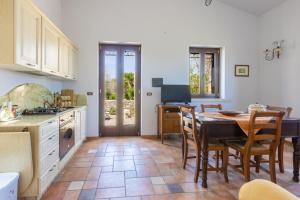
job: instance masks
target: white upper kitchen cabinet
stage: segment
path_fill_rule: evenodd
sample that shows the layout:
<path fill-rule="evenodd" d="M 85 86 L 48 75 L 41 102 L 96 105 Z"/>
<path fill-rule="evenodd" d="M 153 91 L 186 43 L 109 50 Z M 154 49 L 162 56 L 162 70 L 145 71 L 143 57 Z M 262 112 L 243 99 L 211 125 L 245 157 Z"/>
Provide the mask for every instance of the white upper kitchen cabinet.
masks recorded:
<path fill-rule="evenodd" d="M 72 41 L 68 39 L 62 31 L 37 8 L 31 0 L 0 0 L 0 68 L 5 68 L 11 70 L 33 73 L 43 75 L 51 75 L 50 77 L 64 78 L 65 79 L 74 80 L 77 78 L 78 64 L 77 60 L 78 56 L 78 51 Z"/>
<path fill-rule="evenodd" d="M 69 74 L 68 72 L 69 78 L 70 78 L 74 80 L 76 80 L 78 75 L 77 72 L 78 74 L 78 51 L 75 47 L 71 45 L 69 49 Z"/>
<path fill-rule="evenodd" d="M 6 68 L 13 70 L 26 71 L 37 71 L 41 70 L 41 24 L 42 16 L 37 8 L 33 5 L 31 1 L 25 0 L 0 0 L 0 36 L 1 40 L 0 45 L 0 66 Z"/>
<path fill-rule="evenodd" d="M 42 71 L 45 72 L 53 74 L 58 74 L 59 72 L 59 60 L 60 34 L 58 30 L 56 28 L 51 22 L 44 18 L 42 20 Z"/>
<path fill-rule="evenodd" d="M 60 44 L 59 51 L 59 74 L 61 75 L 65 78 L 69 78 L 69 51 L 70 45 L 68 41 L 63 37 L 60 38 L 59 46 Z"/>

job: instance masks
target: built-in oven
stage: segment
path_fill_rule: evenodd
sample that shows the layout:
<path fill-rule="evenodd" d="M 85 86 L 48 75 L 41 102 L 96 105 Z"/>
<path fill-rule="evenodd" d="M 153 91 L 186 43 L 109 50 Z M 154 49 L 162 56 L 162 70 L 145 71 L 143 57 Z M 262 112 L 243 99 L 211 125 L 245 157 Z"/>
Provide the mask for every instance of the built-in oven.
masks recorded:
<path fill-rule="evenodd" d="M 64 114 L 59 117 L 59 156 L 61 160 L 69 151 L 74 145 L 75 143 L 75 114 L 73 110 L 72 112 L 68 112 L 65 114 Z"/>

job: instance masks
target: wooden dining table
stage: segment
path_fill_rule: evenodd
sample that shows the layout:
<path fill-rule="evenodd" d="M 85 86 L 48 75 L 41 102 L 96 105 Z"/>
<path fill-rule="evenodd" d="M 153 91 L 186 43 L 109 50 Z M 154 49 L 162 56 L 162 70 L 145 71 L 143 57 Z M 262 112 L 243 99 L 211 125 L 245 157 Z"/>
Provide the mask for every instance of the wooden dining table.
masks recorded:
<path fill-rule="evenodd" d="M 215 118 L 206 117 L 200 114 L 196 114 L 198 131 L 202 138 L 201 158 L 202 164 L 202 187 L 206 188 L 208 187 L 207 180 L 208 158 L 208 144 L 213 141 L 238 140 L 246 136 L 243 131 L 238 125 L 236 121 L 234 120 Z M 293 154 L 293 181 L 299 182 L 299 172 L 300 150 L 300 119 L 294 118 L 284 118 L 282 124 L 282 138 L 292 138 L 293 148 L 294 149 Z"/>

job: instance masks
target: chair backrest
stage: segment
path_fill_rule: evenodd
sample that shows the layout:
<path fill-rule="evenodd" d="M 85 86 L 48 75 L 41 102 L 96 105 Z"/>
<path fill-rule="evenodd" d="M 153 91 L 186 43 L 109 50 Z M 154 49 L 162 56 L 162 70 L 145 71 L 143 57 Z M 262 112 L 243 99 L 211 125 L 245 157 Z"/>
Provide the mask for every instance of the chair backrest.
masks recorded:
<path fill-rule="evenodd" d="M 193 138 L 196 143 L 198 143 L 199 142 L 197 134 L 197 128 L 195 112 L 195 107 L 181 107 L 181 131 L 184 136 L 184 137 L 188 137 L 188 135 L 192 135 Z"/>
<path fill-rule="evenodd" d="M 256 112 L 252 112 L 250 119 L 249 128 L 248 138 L 246 143 L 245 150 L 249 152 L 254 142 L 263 142 L 264 144 L 269 145 L 269 150 L 272 151 L 276 151 L 277 148 L 280 142 L 281 135 L 281 131 L 282 119 L 284 115 L 284 112 L 275 111 L 269 112 L 262 112 L 254 111 Z M 258 130 L 265 130 L 265 133 L 261 134 L 257 133 Z M 267 121 L 269 120 L 267 119 L 273 119 L 271 120 Z"/>
<path fill-rule="evenodd" d="M 206 112 L 208 110 L 206 109 L 211 109 L 222 110 L 222 105 L 220 104 L 201 104 L 201 110 L 202 112 Z"/>
<path fill-rule="evenodd" d="M 278 111 L 283 112 L 285 113 L 284 117 L 289 118 L 290 118 L 292 110 L 294 110 L 290 107 L 285 107 L 273 106 L 267 105 L 267 110 L 272 111 Z"/>

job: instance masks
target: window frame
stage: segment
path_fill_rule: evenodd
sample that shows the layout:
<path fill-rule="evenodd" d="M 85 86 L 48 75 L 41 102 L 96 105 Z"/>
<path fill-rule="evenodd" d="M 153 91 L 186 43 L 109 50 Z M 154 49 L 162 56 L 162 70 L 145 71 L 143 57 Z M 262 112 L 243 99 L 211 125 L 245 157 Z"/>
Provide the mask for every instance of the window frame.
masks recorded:
<path fill-rule="evenodd" d="M 201 98 L 206 99 L 210 98 L 215 99 L 219 99 L 220 97 L 220 73 L 221 69 L 220 64 L 220 56 L 221 48 L 205 47 L 190 47 L 189 50 L 189 73 L 190 71 L 191 64 L 190 60 L 192 58 L 190 58 L 192 53 L 196 54 L 200 54 L 200 94 L 196 95 L 192 94 L 192 98 Z M 214 84 L 215 90 L 214 94 L 210 95 L 205 94 L 204 89 L 205 85 L 204 78 L 204 74 L 205 67 L 201 67 L 206 65 L 205 64 L 205 59 L 201 58 L 205 58 L 205 54 L 213 54 L 214 58 L 214 64 L 213 62 L 214 68 Z M 190 72 L 189 74 L 189 84 L 190 82 Z"/>

